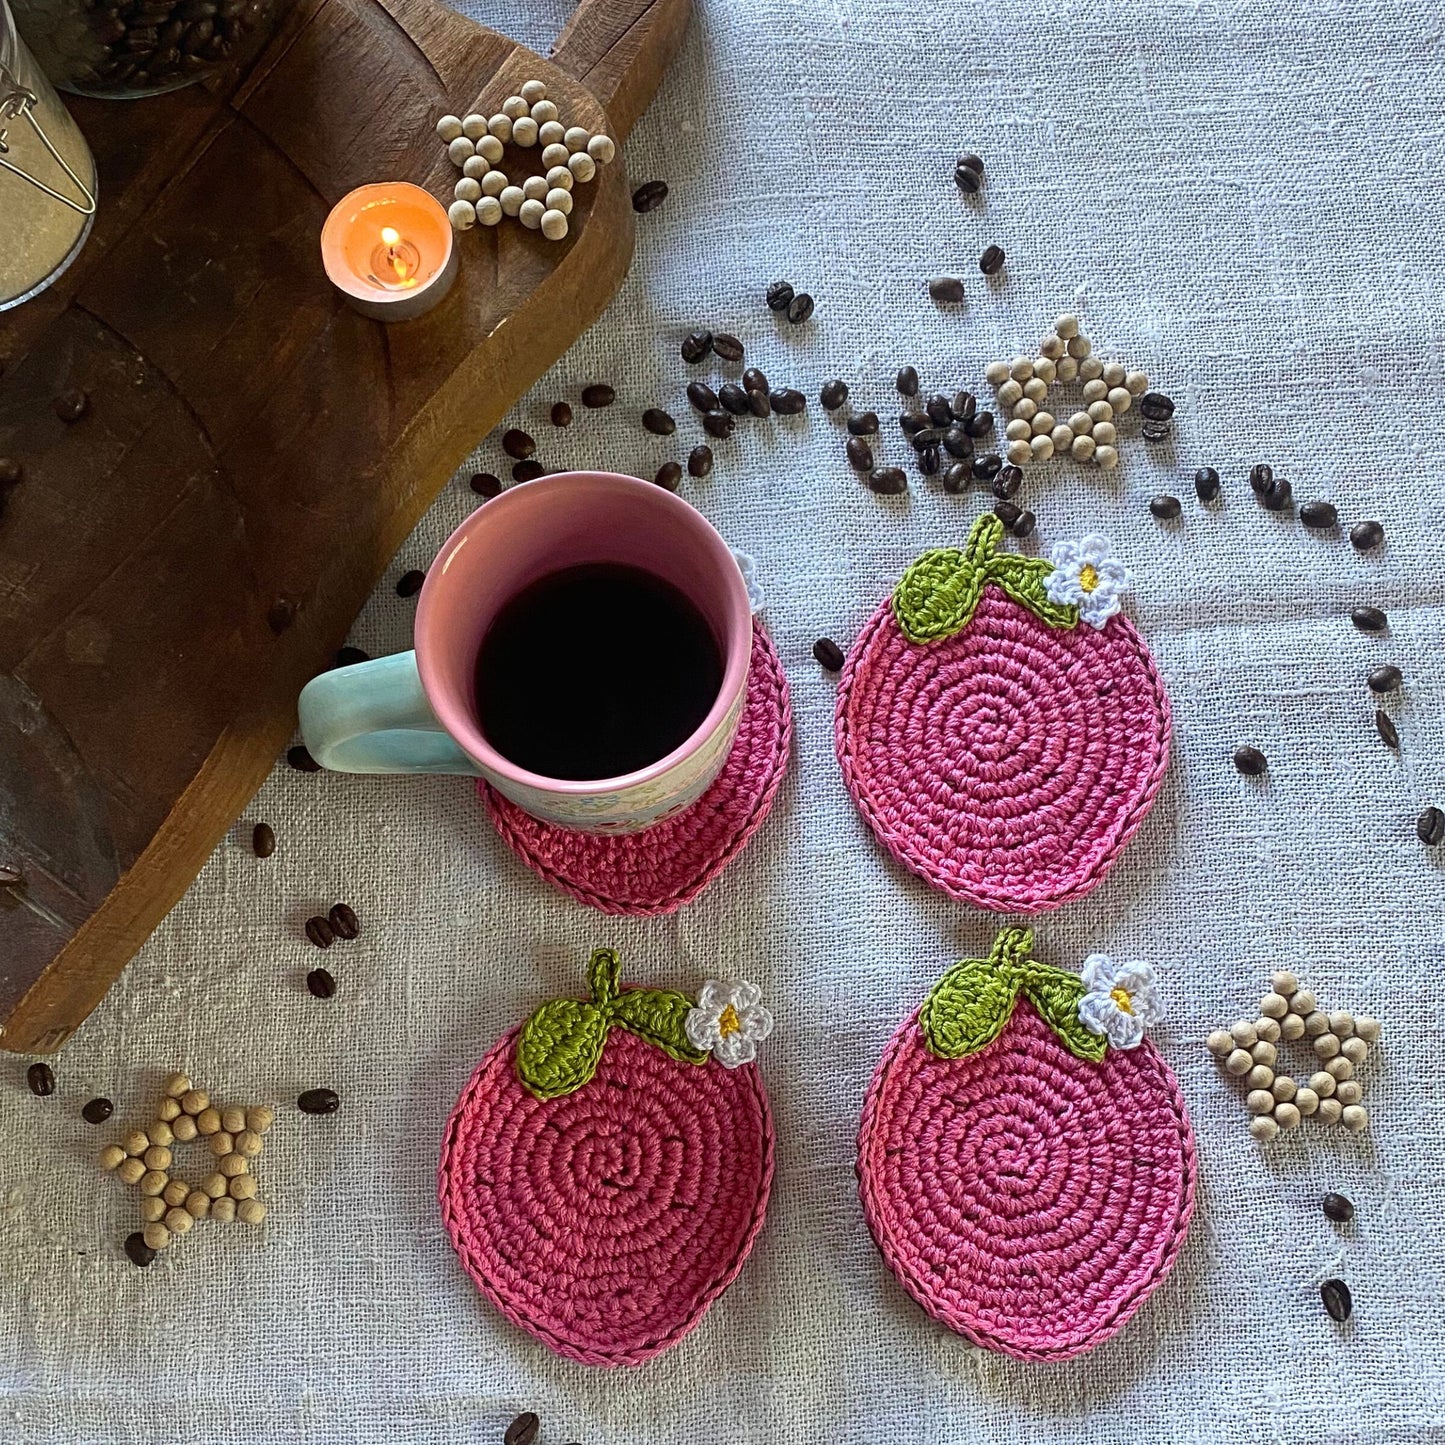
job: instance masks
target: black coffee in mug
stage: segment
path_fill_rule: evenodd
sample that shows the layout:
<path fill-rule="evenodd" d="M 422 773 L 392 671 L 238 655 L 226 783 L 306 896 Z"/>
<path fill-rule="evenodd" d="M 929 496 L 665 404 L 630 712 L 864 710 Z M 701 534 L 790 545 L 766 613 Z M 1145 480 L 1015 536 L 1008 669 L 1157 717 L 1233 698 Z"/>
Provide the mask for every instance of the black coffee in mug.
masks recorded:
<path fill-rule="evenodd" d="M 482 641 L 475 674 L 477 716 L 485 739 L 513 764 L 548 778 L 585 781 L 619 777 L 655 763 L 684 743 L 703 722 L 719 695 L 723 674 L 722 652 L 704 615 L 682 591 L 649 572 L 622 564 L 590 564 L 552 573 L 527 586 L 501 608 Z"/>

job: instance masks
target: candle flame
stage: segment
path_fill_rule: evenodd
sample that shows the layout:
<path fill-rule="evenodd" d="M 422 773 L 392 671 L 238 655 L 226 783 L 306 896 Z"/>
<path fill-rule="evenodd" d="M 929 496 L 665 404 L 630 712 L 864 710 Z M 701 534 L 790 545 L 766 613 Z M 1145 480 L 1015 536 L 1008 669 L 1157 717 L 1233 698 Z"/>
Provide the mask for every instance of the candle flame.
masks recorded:
<path fill-rule="evenodd" d="M 397 245 L 401 238 L 399 232 L 393 228 L 384 226 L 381 230 L 381 236 L 383 243 L 389 247 L 393 247 Z"/>

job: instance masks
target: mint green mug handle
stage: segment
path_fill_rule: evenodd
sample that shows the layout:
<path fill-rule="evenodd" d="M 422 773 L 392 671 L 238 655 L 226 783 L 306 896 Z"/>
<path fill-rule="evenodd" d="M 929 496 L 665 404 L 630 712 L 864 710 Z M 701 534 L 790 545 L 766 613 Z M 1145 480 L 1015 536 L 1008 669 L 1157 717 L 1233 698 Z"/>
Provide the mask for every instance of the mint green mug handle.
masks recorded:
<path fill-rule="evenodd" d="M 299 698 L 300 727 L 308 751 L 322 767 L 339 772 L 378 774 L 459 774 L 480 776 L 482 771 L 441 726 L 423 693 L 414 650 L 324 672 L 306 685 Z"/>

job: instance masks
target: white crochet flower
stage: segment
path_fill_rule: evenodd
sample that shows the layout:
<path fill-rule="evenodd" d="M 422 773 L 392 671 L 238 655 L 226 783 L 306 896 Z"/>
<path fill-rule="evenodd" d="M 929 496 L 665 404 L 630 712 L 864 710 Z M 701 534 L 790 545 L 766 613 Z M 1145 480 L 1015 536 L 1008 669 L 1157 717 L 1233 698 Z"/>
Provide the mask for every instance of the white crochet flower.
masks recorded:
<path fill-rule="evenodd" d="M 760 614 L 766 605 L 765 596 L 756 575 L 756 563 L 753 557 L 737 549 L 732 549 L 732 554 L 744 579 L 751 610 L 754 615 Z"/>
<path fill-rule="evenodd" d="M 1079 1004 L 1078 1017 L 1088 1031 L 1106 1038 L 1111 1047 L 1133 1049 L 1143 1041 L 1145 1028 L 1163 1020 L 1164 1010 L 1156 992 L 1154 968 L 1147 962 L 1116 963 L 1108 956 L 1098 954 L 1087 957 L 1082 968 L 1082 980 L 1086 991 Z"/>
<path fill-rule="evenodd" d="M 1128 568 L 1112 554 L 1109 539 L 1092 533 L 1077 543 L 1063 542 L 1056 544 L 1050 553 L 1054 568 L 1045 581 L 1045 590 L 1050 600 L 1057 604 L 1077 606 L 1082 621 L 1100 630 L 1111 617 L 1121 610 L 1120 595 L 1132 585 Z"/>
<path fill-rule="evenodd" d="M 760 1004 L 761 990 L 750 982 L 707 980 L 699 993 L 697 1003 L 686 1015 L 684 1026 L 687 1037 L 695 1048 L 711 1052 L 720 1064 L 730 1070 L 755 1059 L 756 1044 L 771 1033 L 774 1021 L 771 1012 Z"/>

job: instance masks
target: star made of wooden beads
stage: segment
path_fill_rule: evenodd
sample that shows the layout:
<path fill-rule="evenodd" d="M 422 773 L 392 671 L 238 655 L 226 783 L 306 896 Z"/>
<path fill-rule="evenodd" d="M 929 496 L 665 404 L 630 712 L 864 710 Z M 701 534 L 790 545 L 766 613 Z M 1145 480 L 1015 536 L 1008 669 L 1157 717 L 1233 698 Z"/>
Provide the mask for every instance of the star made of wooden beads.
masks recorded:
<path fill-rule="evenodd" d="M 1093 354 L 1091 340 L 1081 332 L 1078 317 L 1067 313 L 1056 320 L 1054 333 L 1042 339 L 1036 357 L 1020 355 L 1011 362 L 995 361 L 986 368 L 986 379 L 996 388 L 998 404 L 1010 417 L 1005 428 L 1007 461 L 1017 466 L 1067 455 L 1080 462 L 1092 461 L 1106 470 L 1118 467 L 1117 421 L 1148 388 L 1148 376 L 1141 371 L 1129 371 L 1121 362 L 1105 362 Z M 1082 404 L 1065 419 L 1045 407 L 1054 385 L 1082 382 Z"/>
<path fill-rule="evenodd" d="M 1301 987 L 1295 974 L 1286 970 L 1273 974 L 1271 991 L 1260 1000 L 1258 1020 L 1239 1020 L 1228 1029 L 1212 1032 L 1205 1043 L 1227 1073 L 1247 1085 L 1245 1104 L 1252 1117 L 1249 1132 L 1263 1143 L 1298 1127 L 1303 1118 L 1312 1116 L 1359 1134 L 1369 1126 L 1361 1085 L 1355 1075 L 1380 1037 L 1380 1023 L 1370 1016 L 1320 1010 L 1313 992 Z M 1303 1085 L 1277 1067 L 1280 1044 L 1307 1040 L 1320 1066 Z"/>
<path fill-rule="evenodd" d="M 167 1079 L 153 1122 L 144 1130 L 137 1130 L 100 1151 L 101 1166 L 141 1192 L 142 1239 L 150 1250 L 161 1251 L 203 1219 L 259 1225 L 267 1215 L 251 1168 L 264 1149 L 264 1136 L 274 1121 L 274 1112 L 266 1106 L 214 1106 L 206 1091 L 194 1088 L 190 1077 L 176 1072 Z M 215 1161 L 215 1168 L 196 1186 L 173 1174 L 174 1146 L 203 1139 Z"/>
<path fill-rule="evenodd" d="M 476 113 L 461 117 L 445 114 L 435 127 L 452 161 L 462 172 L 447 213 L 455 230 L 464 231 L 479 223 L 492 227 L 510 215 L 554 242 L 567 237 L 574 185 L 592 181 L 599 166 L 615 159 L 615 142 L 607 135 L 564 125 L 543 81 L 532 79 L 504 102 L 501 111 L 490 117 Z M 513 184 L 501 166 L 507 142 L 525 148 L 540 145 L 544 174 L 529 175 L 520 185 Z"/>

